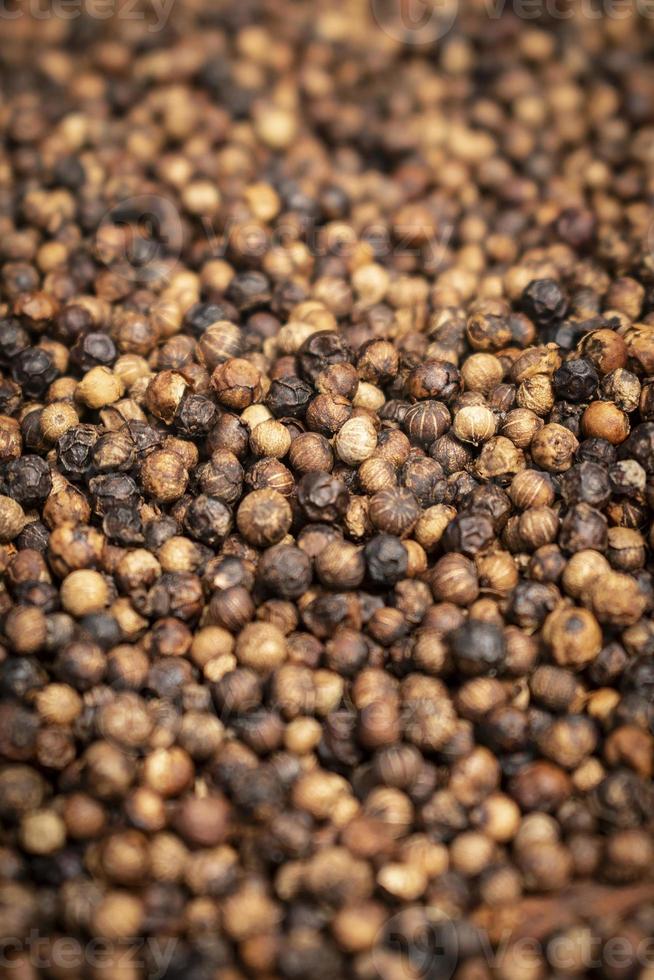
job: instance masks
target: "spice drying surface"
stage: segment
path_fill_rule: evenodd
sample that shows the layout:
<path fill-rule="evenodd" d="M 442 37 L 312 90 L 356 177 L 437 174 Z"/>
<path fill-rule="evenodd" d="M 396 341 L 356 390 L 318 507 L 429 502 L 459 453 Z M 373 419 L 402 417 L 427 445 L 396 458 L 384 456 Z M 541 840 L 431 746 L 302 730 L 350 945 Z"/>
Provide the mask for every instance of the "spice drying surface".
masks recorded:
<path fill-rule="evenodd" d="M 654 565 L 654 88 L 650 20 L 643 12 L 597 19 L 573 4 L 570 16 L 530 18 L 463 3 L 448 22 L 406 23 L 381 3 L 178 2 L 154 24 L 155 5 L 111 18 L 40 16 L 28 8 L 2 20 L 0 201 L 0 916 L 3 977 L 64 980 L 306 980 L 541 980 L 566 977 L 651 980 L 654 925 L 653 832 Z"/>

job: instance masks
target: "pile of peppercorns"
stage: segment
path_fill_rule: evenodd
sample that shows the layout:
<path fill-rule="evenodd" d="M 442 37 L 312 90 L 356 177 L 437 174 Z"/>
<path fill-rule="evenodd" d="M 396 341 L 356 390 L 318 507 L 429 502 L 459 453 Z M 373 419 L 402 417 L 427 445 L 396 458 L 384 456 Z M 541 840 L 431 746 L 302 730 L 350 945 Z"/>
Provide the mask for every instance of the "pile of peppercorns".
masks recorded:
<path fill-rule="evenodd" d="M 307 980 L 542 980 L 569 977 L 652 980 L 654 918 L 654 233 L 654 76 L 650 60 L 652 20 L 638 14 L 595 18 L 573 3 L 565 16 L 521 20 L 510 7 L 492 15 L 483 0 L 463 4 L 449 31 L 426 45 L 391 3 L 179 0 L 157 27 L 149 3 L 113 17 L 41 17 L 25 6 L 2 21 L 0 201 L 0 922 L 2 975 L 15 980 Z"/>

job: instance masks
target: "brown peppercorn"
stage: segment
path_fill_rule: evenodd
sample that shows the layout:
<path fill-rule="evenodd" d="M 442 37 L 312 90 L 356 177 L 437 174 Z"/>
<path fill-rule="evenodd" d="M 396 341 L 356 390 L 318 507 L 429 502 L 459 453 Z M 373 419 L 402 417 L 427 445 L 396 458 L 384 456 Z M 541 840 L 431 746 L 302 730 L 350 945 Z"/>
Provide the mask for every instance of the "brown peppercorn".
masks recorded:
<path fill-rule="evenodd" d="M 82 700 L 78 693 L 69 685 L 53 683 L 41 689 L 36 696 L 36 707 L 39 714 L 48 724 L 71 725 L 82 712 L 83 705 Z"/>
<path fill-rule="evenodd" d="M 184 792 L 192 782 L 194 771 L 193 763 L 187 753 L 177 745 L 170 748 L 157 748 L 146 757 L 143 764 L 143 780 L 148 787 L 163 797 L 175 797 Z"/>
<path fill-rule="evenodd" d="M 479 583 L 474 563 L 464 556 L 455 554 L 448 554 L 439 560 L 434 567 L 430 575 L 430 586 L 437 601 L 451 602 L 457 605 L 465 607 L 470 605 L 477 597 L 479 593 Z"/>
<path fill-rule="evenodd" d="M 486 442 L 476 463 L 476 470 L 479 476 L 485 479 L 499 479 L 507 482 L 516 473 L 525 468 L 525 454 L 508 439 L 502 436 L 496 436 Z"/>
<path fill-rule="evenodd" d="M 64 846 L 66 838 L 66 825 L 59 815 L 53 810 L 43 809 L 28 813 L 22 819 L 19 831 L 21 845 L 28 853 L 38 855 L 47 855 L 59 850 Z"/>
<path fill-rule="evenodd" d="M 414 535 L 418 543 L 428 552 L 434 550 L 440 541 L 446 529 L 457 513 L 454 508 L 444 504 L 439 504 L 427 508 L 420 516 L 413 530 Z"/>
<path fill-rule="evenodd" d="M 643 614 L 647 606 L 647 599 L 639 587 L 635 579 L 628 575 L 610 571 L 601 578 L 595 580 L 590 584 L 588 592 L 588 601 L 597 618 L 602 622 L 617 626 L 628 626 L 636 623 Z"/>
<path fill-rule="evenodd" d="M 145 395 L 145 404 L 149 412 L 168 424 L 172 422 L 179 408 L 188 386 L 186 381 L 182 374 L 171 370 L 165 370 L 155 375 L 149 383 Z"/>
<path fill-rule="evenodd" d="M 528 448 L 537 432 L 543 427 L 543 419 L 528 408 L 517 408 L 508 412 L 500 427 L 500 434 L 511 440 L 514 445 L 521 449 Z"/>
<path fill-rule="evenodd" d="M 578 441 L 570 430 L 556 423 L 549 423 L 535 434 L 530 445 L 530 451 L 533 461 L 548 472 L 559 473 L 564 472 L 572 466 L 574 454 L 578 447 Z"/>
<path fill-rule="evenodd" d="M 365 561 L 362 548 L 345 541 L 335 540 L 326 545 L 315 558 L 315 568 L 320 581 L 329 588 L 344 589 L 355 589 L 362 583 L 365 573 Z"/>
<path fill-rule="evenodd" d="M 519 408 L 530 410 L 540 417 L 544 417 L 553 409 L 555 398 L 553 383 L 547 375 L 537 374 L 526 379 L 519 385 L 516 395 L 516 403 Z"/>
<path fill-rule="evenodd" d="M 392 463 L 387 459 L 373 455 L 363 462 L 359 468 L 358 479 L 363 491 L 368 494 L 374 494 L 380 491 L 386 490 L 396 485 L 397 481 L 396 469 Z"/>
<path fill-rule="evenodd" d="M 568 775 L 559 767 L 547 761 L 535 761 L 524 766 L 510 781 L 509 792 L 521 808 L 528 811 L 542 811 L 546 813 L 554 811 L 570 796 L 572 787 Z"/>
<path fill-rule="evenodd" d="M 554 541 L 558 533 L 559 523 L 558 514 L 550 507 L 531 507 L 523 512 L 519 517 L 518 531 L 521 540 L 526 550 L 535 550 Z"/>
<path fill-rule="evenodd" d="M 602 646 L 602 632 L 594 616 L 586 609 L 571 607 L 563 607 L 549 614 L 543 626 L 543 638 L 550 648 L 554 659 L 559 665 L 580 669 L 596 658 Z"/>
<path fill-rule="evenodd" d="M 615 527 L 608 530 L 608 544 L 606 555 L 612 567 L 618 571 L 633 572 L 644 566 L 646 559 L 646 551 L 645 542 L 640 532 L 630 528 L 620 527 Z"/>
<path fill-rule="evenodd" d="M 562 583 L 567 594 L 576 599 L 583 599 L 595 581 L 605 576 L 611 569 L 605 557 L 595 550 L 584 549 L 577 552 L 571 556 L 563 572 Z"/>
<path fill-rule="evenodd" d="M 284 662 L 287 656 L 287 647 L 285 637 L 277 627 L 270 623 L 251 623 L 244 627 L 237 639 L 235 653 L 237 659 L 239 663 L 257 672 L 266 673 L 274 669 Z"/>
<path fill-rule="evenodd" d="M 182 497 L 186 489 L 189 477 L 187 470 L 181 457 L 173 451 L 161 449 L 150 453 L 141 464 L 140 476 L 143 487 L 147 494 L 158 502 L 167 503 L 177 500 Z"/>
<path fill-rule="evenodd" d="M 40 424 L 44 439 L 53 445 L 65 432 L 79 424 L 79 417 L 77 412 L 71 404 L 65 401 L 57 401 L 45 406 L 41 414 Z"/>
<path fill-rule="evenodd" d="M 106 579 L 98 572 L 88 569 L 73 571 L 66 577 L 61 586 L 61 601 L 65 610 L 77 618 L 100 611 L 109 603 L 109 590 Z"/>
<path fill-rule="evenodd" d="M 285 456 L 291 447 L 291 435 L 282 423 L 273 419 L 269 419 L 260 423 L 253 428 L 250 438 L 250 448 L 255 455 L 268 457 L 281 458 Z"/>
<path fill-rule="evenodd" d="M 242 337 L 240 329 L 234 324 L 226 320 L 218 320 L 207 327 L 198 341 L 197 348 L 198 359 L 211 371 L 221 363 L 237 357 L 241 353 Z"/>
<path fill-rule="evenodd" d="M 256 490 L 247 495 L 242 501 L 237 512 L 236 520 L 239 531 L 248 542 L 256 547 L 266 547 L 278 543 L 286 534 L 290 528 L 292 519 L 291 509 L 286 499 L 279 493 L 273 490 Z"/>
<path fill-rule="evenodd" d="M 4 543 L 12 541 L 21 533 L 26 523 L 27 519 L 22 507 L 17 501 L 8 496 L 0 495 L 0 542 Z"/>
<path fill-rule="evenodd" d="M 630 429 L 628 416 L 615 403 L 608 401 L 596 401 L 590 403 L 584 412 L 581 421 L 582 432 L 586 437 L 601 438 L 614 445 L 619 445 L 628 437 Z"/>
<path fill-rule="evenodd" d="M 603 328 L 587 333 L 578 346 L 579 353 L 594 365 L 600 375 L 604 375 L 619 368 L 624 368 L 627 360 L 627 351 L 625 342 L 621 336 L 613 330 Z"/>
<path fill-rule="evenodd" d="M 350 466 L 357 466 L 372 455 L 377 445 L 377 432 L 371 419 L 366 416 L 359 416 L 348 420 L 341 428 L 334 439 L 334 447 L 340 460 Z"/>
<path fill-rule="evenodd" d="M 89 408 L 98 409 L 112 404 L 122 397 L 124 393 L 124 386 L 120 377 L 104 366 L 97 366 L 88 371 L 78 385 L 75 392 L 75 397 Z"/>
<path fill-rule="evenodd" d="M 401 537 L 411 532 L 421 514 L 421 508 L 414 494 L 408 489 L 399 487 L 382 490 L 374 495 L 370 501 L 369 514 L 372 523 L 378 531 Z"/>
<path fill-rule="evenodd" d="M 262 395 L 261 375 L 257 368 L 248 361 L 241 358 L 231 358 L 217 365 L 211 377 L 211 383 L 219 402 L 229 408 L 240 411 L 258 401 Z"/>
<path fill-rule="evenodd" d="M 602 397 L 616 405 L 625 412 L 633 412 L 638 408 L 641 395 L 641 383 L 637 375 L 619 367 L 614 371 L 608 373 L 602 378 L 600 386 Z"/>
<path fill-rule="evenodd" d="M 496 387 L 502 380 L 504 372 L 501 363 L 497 357 L 488 353 L 476 353 L 469 356 L 461 367 L 461 375 L 464 386 L 467 391 L 478 391 L 486 394 Z"/>
<path fill-rule="evenodd" d="M 452 428 L 455 435 L 464 442 L 469 442 L 476 445 L 486 441 L 494 436 L 497 429 L 497 421 L 493 412 L 488 408 L 482 405 L 464 407 L 455 413 Z"/>
<path fill-rule="evenodd" d="M 508 492 L 515 506 L 522 510 L 549 507 L 554 503 L 555 493 L 552 481 L 548 474 L 531 469 L 526 469 L 516 474 L 511 483 Z"/>
<path fill-rule="evenodd" d="M 73 793 L 65 798 L 62 815 L 66 828 L 66 833 L 69 838 L 80 840 L 95 838 L 101 834 L 105 827 L 107 819 L 107 815 L 101 804 L 85 793 Z"/>
<path fill-rule="evenodd" d="M 300 474 L 304 474 L 312 472 L 330 472 L 334 465 L 334 456 L 332 448 L 326 438 L 318 433 L 308 432 L 297 435 L 292 441 L 289 453 L 289 461 L 293 470 Z"/>
<path fill-rule="evenodd" d="M 186 843 L 201 847 L 214 847 L 224 841 L 228 834 L 231 809 L 227 800 L 221 794 L 201 797 L 190 796 L 181 802 L 174 815 L 174 826 Z"/>
<path fill-rule="evenodd" d="M 518 582 L 518 570 L 514 559 L 510 553 L 505 551 L 493 551 L 484 555 L 479 555 L 474 559 L 482 591 L 501 596 L 508 595 Z"/>

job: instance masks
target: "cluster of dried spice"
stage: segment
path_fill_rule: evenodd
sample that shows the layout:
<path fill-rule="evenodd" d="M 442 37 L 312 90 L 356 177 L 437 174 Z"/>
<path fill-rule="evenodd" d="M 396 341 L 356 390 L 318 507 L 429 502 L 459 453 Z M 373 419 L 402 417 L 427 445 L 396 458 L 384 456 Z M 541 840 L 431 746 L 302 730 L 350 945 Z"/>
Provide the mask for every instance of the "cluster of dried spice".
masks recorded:
<path fill-rule="evenodd" d="M 654 930 L 653 750 L 654 262 L 649 224 L 654 183 L 654 91 L 648 18 L 571 16 L 533 22 L 470 3 L 436 45 L 418 46 L 377 3 L 179 2 L 158 32 L 126 13 L 113 19 L 12 16 L 4 24 L 0 175 L 0 755 L 0 932 L 12 941 L 2 967 L 14 980 L 126 980 L 162 974 L 170 980 L 437 980 L 526 980 L 593 975 L 616 980 L 654 976 L 642 948 Z M 103 942 L 104 958 L 87 956 L 92 938 Z M 620 938 L 621 957 L 603 955 Z"/>

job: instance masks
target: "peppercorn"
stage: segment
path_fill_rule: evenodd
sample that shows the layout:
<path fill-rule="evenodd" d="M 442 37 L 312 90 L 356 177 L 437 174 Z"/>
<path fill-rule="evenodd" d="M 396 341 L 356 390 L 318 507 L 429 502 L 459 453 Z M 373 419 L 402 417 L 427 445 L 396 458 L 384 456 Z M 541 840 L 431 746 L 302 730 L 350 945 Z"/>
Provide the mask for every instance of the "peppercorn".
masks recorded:
<path fill-rule="evenodd" d="M 572 402 L 589 402 L 596 393 L 599 382 L 599 376 L 593 364 L 583 358 L 569 359 L 556 371 L 553 377 L 554 389 L 557 398 Z"/>
<path fill-rule="evenodd" d="M 564 427 L 555 423 L 551 423 L 546 425 L 535 434 L 530 445 L 530 452 L 535 463 L 547 471 L 557 473 L 565 472 L 572 464 L 572 459 L 578 445 L 578 441 L 570 431 Z"/>
<path fill-rule="evenodd" d="M 369 541 L 364 550 L 367 571 L 372 581 L 379 585 L 390 586 L 403 577 L 407 570 L 408 557 L 406 549 L 398 538 L 387 534 L 378 534 Z"/>
<path fill-rule="evenodd" d="M 331 366 L 351 361 L 351 352 L 343 340 L 336 332 L 328 331 L 318 331 L 306 339 L 298 351 L 298 359 L 301 372 L 306 380 L 314 382 L 319 374 Z"/>
<path fill-rule="evenodd" d="M 45 350 L 39 347 L 26 347 L 16 354 L 12 361 L 12 377 L 19 386 L 27 398 L 40 398 L 57 376 L 58 372 L 51 355 Z"/>
<path fill-rule="evenodd" d="M 486 441 L 496 434 L 497 424 L 495 416 L 490 409 L 480 405 L 464 407 L 455 413 L 452 430 L 457 437 L 465 442 L 469 442 L 475 445 Z"/>
<path fill-rule="evenodd" d="M 356 589 L 361 583 L 365 574 L 366 564 L 362 549 L 345 541 L 336 540 L 326 545 L 317 556 L 315 562 L 316 573 L 323 584 L 328 587 L 335 588 Z"/>
<path fill-rule="evenodd" d="M 28 507 L 37 506 L 45 500 L 52 488 L 52 480 L 50 468 L 44 460 L 35 455 L 25 455 L 20 458 L 11 460 L 7 465 L 5 473 L 5 479 L 10 495 L 23 506 Z"/>
<path fill-rule="evenodd" d="M 365 416 L 358 416 L 345 422 L 335 437 L 334 446 L 339 459 L 349 466 L 356 466 L 371 456 L 377 446 L 377 432 L 371 419 Z"/>
<path fill-rule="evenodd" d="M 528 448 L 537 432 L 543 428 L 543 420 L 528 408 L 517 408 L 508 412 L 500 427 L 500 434 L 508 438 L 517 448 L 524 449 Z"/>
<path fill-rule="evenodd" d="M 449 554 L 440 559 L 433 568 L 430 577 L 430 585 L 436 599 L 440 601 L 449 602 L 465 607 L 469 605 L 476 599 L 479 593 L 479 586 L 477 574 L 473 563 L 467 558 L 461 555 Z"/>
<path fill-rule="evenodd" d="M 386 490 L 382 490 L 373 496 L 370 502 L 369 516 L 374 526 L 381 532 L 401 537 L 409 533 L 420 516 L 421 510 L 416 498 L 410 490 L 403 488 L 391 488 Z"/>
<path fill-rule="evenodd" d="M 451 417 L 449 410 L 442 402 L 431 400 L 422 400 L 410 407 L 404 416 L 402 426 L 412 443 L 427 445 L 433 442 L 446 432 L 450 425 Z"/>

